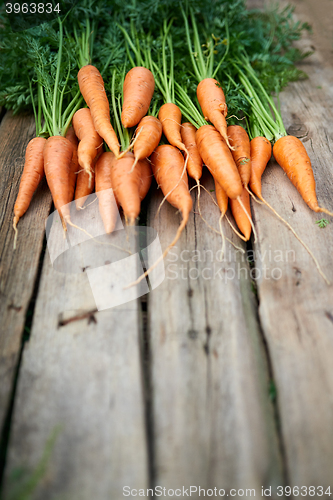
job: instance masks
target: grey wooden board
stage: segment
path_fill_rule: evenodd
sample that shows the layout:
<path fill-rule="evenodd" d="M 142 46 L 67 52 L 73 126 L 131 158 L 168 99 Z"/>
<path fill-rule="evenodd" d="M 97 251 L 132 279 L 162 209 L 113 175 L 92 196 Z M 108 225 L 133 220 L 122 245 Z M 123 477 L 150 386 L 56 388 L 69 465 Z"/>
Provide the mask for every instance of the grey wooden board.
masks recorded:
<path fill-rule="evenodd" d="M 21 344 L 21 340 L 28 306 L 32 296 L 38 269 L 39 258 L 42 248 L 45 226 L 45 219 L 50 209 L 51 199 L 45 180 L 34 195 L 29 209 L 20 221 L 18 227 L 19 233 L 17 249 L 13 252 L 13 244 L 14 232 L 12 228 L 13 210 L 24 162 L 25 149 L 29 141 L 35 135 L 34 121 L 31 116 L 21 116 L 13 117 L 11 113 L 7 113 L 0 124 L 0 315 L 1 319 L 0 336 L 0 427 L 2 427 L 8 406 Z"/>
<path fill-rule="evenodd" d="M 256 248 L 258 257 L 256 264 L 259 269 L 266 267 L 280 267 L 282 274 L 281 279 L 260 279 L 258 283 L 260 303 L 259 312 L 272 363 L 274 378 L 277 388 L 278 404 L 286 461 L 288 485 L 333 487 L 333 304 L 333 287 L 325 284 L 309 256 L 284 225 L 276 220 L 265 207 L 253 204 L 253 212 L 259 238 Z M 316 180 L 319 203 L 332 211 L 333 166 L 333 112 L 328 104 L 333 98 L 333 72 L 316 53 L 301 66 L 309 75 L 310 79 L 292 84 L 281 96 L 282 115 L 288 132 L 301 138 L 311 159 Z M 315 214 L 305 204 L 282 170 L 275 162 L 271 161 L 263 177 L 263 195 L 294 228 L 316 255 L 329 279 L 333 283 L 333 222 L 325 229 L 321 229 L 314 223 L 324 215 Z M 284 262 L 274 262 L 274 249 L 281 249 Z M 292 250 L 294 255 L 289 254 L 289 262 L 285 262 L 287 250 Z M 309 48 L 311 41 L 304 41 L 301 48 Z"/>
<path fill-rule="evenodd" d="M 255 311 L 254 295 L 251 289 L 250 270 L 245 258 L 227 242 L 224 262 L 218 261 L 222 238 L 210 230 L 196 213 L 192 213 L 185 232 L 165 261 L 166 278 L 161 286 L 148 295 L 149 332 L 150 340 L 154 435 L 155 483 L 167 488 L 178 488 L 194 486 L 205 488 L 255 488 L 257 496 L 263 485 L 276 485 L 282 482 L 281 466 L 271 404 L 268 392 L 268 374 Z M 149 214 L 150 224 L 158 231 L 163 249 L 170 242 L 181 219 L 174 208 L 165 204 L 159 217 L 154 218 L 162 196 L 155 195 L 151 204 Z M 201 202 L 202 212 L 211 226 L 218 227 L 219 211 L 213 204 L 207 194 L 203 192 Z M 202 181 L 209 190 L 215 188 L 208 176 Z M 237 241 L 227 224 L 223 223 L 226 235 Z M 192 493 L 193 498 L 200 497 Z"/>
<path fill-rule="evenodd" d="M 11 478 L 16 468 L 23 467 L 31 473 L 40 461 L 48 439 L 56 427 L 60 426 L 60 431 L 44 475 L 39 483 L 33 499 L 103 500 L 121 498 L 123 486 L 147 487 L 148 473 L 144 399 L 140 357 L 140 313 L 138 299 L 110 309 L 96 311 L 96 288 L 90 286 L 87 273 L 96 265 L 95 254 L 107 263 L 116 259 L 114 253 L 110 254 L 110 247 L 93 243 L 87 250 L 83 249 L 81 265 L 90 269 L 80 273 L 74 260 L 70 275 L 68 269 L 52 267 L 49 255 L 45 258 L 30 339 L 25 346 L 18 384 L 6 472 L 5 498 L 9 498 L 15 487 Z M 100 282 L 103 294 L 107 293 L 105 286 L 108 275 L 106 266 L 103 272 L 105 279 Z M 124 278 L 132 279 L 127 266 L 123 270 Z M 60 230 L 58 240 L 60 251 L 64 241 Z"/>

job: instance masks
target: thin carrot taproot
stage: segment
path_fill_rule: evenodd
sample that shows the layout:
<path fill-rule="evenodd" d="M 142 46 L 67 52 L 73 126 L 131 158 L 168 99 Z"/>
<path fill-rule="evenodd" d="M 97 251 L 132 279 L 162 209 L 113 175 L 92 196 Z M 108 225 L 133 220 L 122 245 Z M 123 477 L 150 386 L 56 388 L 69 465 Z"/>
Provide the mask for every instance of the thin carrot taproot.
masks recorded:
<path fill-rule="evenodd" d="M 81 93 L 90 110 L 95 129 L 99 135 L 103 138 L 112 152 L 118 157 L 120 148 L 118 139 L 110 121 L 110 113 L 109 102 L 105 91 L 103 78 L 98 70 L 95 66 L 88 64 L 80 69 L 78 73 L 78 81 Z"/>
<path fill-rule="evenodd" d="M 29 143 L 26 149 L 25 156 L 25 161 L 18 194 L 14 207 L 14 212 L 13 227 L 15 232 L 14 249 L 16 248 L 17 232 L 17 224 L 19 220 L 25 213 L 28 209 L 33 195 L 44 175 L 44 159 L 43 152 L 46 141 L 46 139 L 41 137 L 34 137 Z"/>

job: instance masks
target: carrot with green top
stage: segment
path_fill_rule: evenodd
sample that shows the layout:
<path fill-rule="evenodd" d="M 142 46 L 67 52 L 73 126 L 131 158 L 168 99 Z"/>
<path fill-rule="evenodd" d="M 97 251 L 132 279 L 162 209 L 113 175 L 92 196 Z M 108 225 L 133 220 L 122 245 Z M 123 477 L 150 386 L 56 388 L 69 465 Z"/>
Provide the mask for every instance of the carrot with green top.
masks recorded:
<path fill-rule="evenodd" d="M 228 146 L 232 149 L 227 132 L 227 123 L 226 118 L 228 110 L 224 93 L 221 85 L 215 78 L 216 75 L 223 61 L 223 57 L 214 68 L 214 63 L 215 41 L 212 36 L 208 38 L 205 44 L 207 51 L 203 52 L 203 45 L 200 38 L 194 13 L 190 8 L 190 14 L 193 32 L 193 42 L 192 42 L 188 20 L 187 16 L 182 7 L 182 10 L 188 47 L 194 72 L 198 82 L 197 91 L 197 97 L 204 116 L 205 120 L 211 122 L 221 135 Z"/>

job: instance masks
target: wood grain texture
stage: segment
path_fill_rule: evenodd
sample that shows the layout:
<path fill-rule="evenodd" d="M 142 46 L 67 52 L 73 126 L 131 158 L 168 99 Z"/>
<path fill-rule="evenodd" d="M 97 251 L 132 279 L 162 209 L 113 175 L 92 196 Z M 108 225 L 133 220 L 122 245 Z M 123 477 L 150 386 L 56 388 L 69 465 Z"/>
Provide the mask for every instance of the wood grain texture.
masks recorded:
<path fill-rule="evenodd" d="M 0 315 L 1 319 L 0 338 L 0 427 L 2 427 L 6 413 L 21 345 L 21 341 L 27 310 L 32 296 L 38 269 L 39 258 L 41 253 L 45 228 L 45 220 L 51 207 L 51 197 L 45 182 L 41 184 L 34 195 L 30 208 L 20 221 L 18 227 L 19 234 L 17 248 L 14 253 L 13 246 L 14 232 L 12 228 L 13 210 L 24 162 L 25 148 L 35 132 L 34 119 L 30 116 L 21 116 L 13 117 L 11 113 L 7 113 L 0 124 L 0 294 Z"/>
<path fill-rule="evenodd" d="M 258 284 L 260 303 L 259 312 L 272 363 L 274 378 L 276 383 L 282 436 L 285 450 L 288 484 L 299 486 L 332 486 L 333 468 L 333 364 L 333 286 L 327 286 L 316 270 L 312 260 L 286 227 L 275 219 L 264 206 L 253 205 L 253 211 L 259 238 L 256 265 L 262 270 L 266 267 L 281 269 L 275 273 L 278 279 L 259 279 Z M 281 96 L 282 114 L 288 133 L 298 136 L 303 141 L 311 160 L 317 185 L 318 202 L 332 211 L 333 167 L 333 112 L 327 104 L 333 100 L 333 72 L 331 67 L 326 66 L 320 54 L 314 54 L 300 67 L 309 74 L 309 79 L 292 84 Z M 324 215 L 312 213 L 276 162 L 271 161 L 263 177 L 263 195 L 268 201 L 294 228 L 315 254 L 328 278 L 333 282 L 333 225 L 321 230 L 314 222 Z M 308 48 L 311 43 L 309 39 L 302 42 L 302 48 Z M 276 261 L 277 254 L 271 253 L 278 249 L 283 260 Z"/>
<path fill-rule="evenodd" d="M 162 285 L 148 295 L 154 435 L 155 483 L 170 488 L 197 486 L 204 488 L 255 488 L 258 495 L 261 485 L 281 483 L 281 467 L 271 405 L 268 394 L 268 374 L 257 322 L 248 264 L 245 258 L 227 242 L 225 260 L 220 262 L 221 237 L 210 230 L 196 213 L 192 213 L 185 232 L 179 242 L 166 259 L 166 278 Z M 163 248 L 168 244 L 176 231 L 181 216 L 175 216 L 175 209 L 166 203 L 157 219 L 154 217 L 162 197 L 156 194 L 153 198 L 149 213 L 150 223 L 158 232 Z M 202 214 L 212 226 L 218 227 L 219 210 L 204 192 L 201 199 Z M 209 190 L 214 188 L 213 180 L 207 177 L 203 182 Z M 226 235 L 236 241 L 229 227 L 223 224 Z"/>
<path fill-rule="evenodd" d="M 30 339 L 24 349 L 16 399 L 6 473 L 5 498 L 9 497 L 16 487 L 11 478 L 14 471 L 23 466 L 30 474 L 40 461 L 48 439 L 56 427 L 60 429 L 50 460 L 34 494 L 33 499 L 103 500 L 110 498 L 122 498 L 122 486 L 147 487 L 148 473 L 144 402 L 140 356 L 139 316 L 140 312 L 137 299 L 110 309 L 97 311 L 95 296 L 97 292 L 90 284 L 96 255 L 106 263 L 116 256 L 110 253 L 109 247 L 92 242 L 92 246 L 87 248 L 79 244 L 82 262 L 74 256 L 73 261 L 68 268 L 52 266 L 48 254 L 45 258 Z M 105 279 L 100 283 L 104 297 L 107 293 L 107 265 L 103 272 Z M 61 223 L 58 241 L 60 247 L 63 243 Z M 79 269 L 83 262 L 86 270 Z"/>

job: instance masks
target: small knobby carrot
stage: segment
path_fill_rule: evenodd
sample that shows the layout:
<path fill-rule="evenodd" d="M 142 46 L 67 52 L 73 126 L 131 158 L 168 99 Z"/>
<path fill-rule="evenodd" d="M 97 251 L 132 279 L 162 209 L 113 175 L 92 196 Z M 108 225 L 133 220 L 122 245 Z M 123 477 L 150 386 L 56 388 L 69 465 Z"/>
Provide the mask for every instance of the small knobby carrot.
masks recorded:
<path fill-rule="evenodd" d="M 118 216 L 118 204 L 112 189 L 111 172 L 112 166 L 116 156 L 111 152 L 104 152 L 97 161 L 95 167 L 95 180 L 96 192 L 99 202 L 99 209 L 106 233 L 109 234 L 113 231 L 116 225 Z"/>
<path fill-rule="evenodd" d="M 30 204 L 33 194 L 37 188 L 40 181 L 44 175 L 44 161 L 43 152 L 46 141 L 46 139 L 41 137 L 35 137 L 28 144 L 25 155 L 25 162 L 20 183 L 19 192 L 14 207 L 14 214 L 13 227 L 16 233 L 14 243 L 14 249 L 16 245 L 17 230 L 16 227 L 19 220 L 26 212 Z"/>
<path fill-rule="evenodd" d="M 188 158 L 187 169 L 188 175 L 192 178 L 197 181 L 201 178 L 202 174 L 203 163 L 195 140 L 196 134 L 196 128 L 191 123 L 187 122 L 181 125 L 181 137 L 184 144 L 188 152 Z"/>
<path fill-rule="evenodd" d="M 232 155 L 236 164 L 244 187 L 247 187 L 250 180 L 251 172 L 251 162 L 250 141 L 249 137 L 246 131 L 242 126 L 238 125 L 232 125 L 227 128 L 227 132 L 232 148 Z"/>
<path fill-rule="evenodd" d="M 143 159 L 149 157 L 158 145 L 160 141 L 162 134 L 162 125 L 160 121 L 156 117 L 150 116 L 145 116 L 140 122 L 137 127 L 136 132 L 136 137 L 133 150 L 135 159 L 133 166 L 134 169 L 138 161 Z"/>
<path fill-rule="evenodd" d="M 101 143 L 97 150 L 97 154 L 92 164 L 90 174 L 89 174 L 84 170 L 79 170 L 77 177 L 75 193 L 75 201 L 76 209 L 78 210 L 82 209 L 85 202 L 88 196 L 93 192 L 95 185 L 95 165 L 97 161 L 103 150 L 103 143 Z"/>
<path fill-rule="evenodd" d="M 181 211 L 183 218 L 182 223 L 177 232 L 177 240 L 180 235 L 187 222 L 192 206 L 192 199 L 189 191 L 187 173 L 183 174 L 184 168 L 184 158 L 178 149 L 170 145 L 161 145 L 156 149 L 151 157 L 151 163 L 153 172 L 158 185 L 161 189 L 168 202 L 173 206 Z"/>
<path fill-rule="evenodd" d="M 224 93 L 218 81 L 213 78 L 205 78 L 197 85 L 197 97 L 206 121 L 210 121 L 219 132 L 229 147 L 231 147 L 228 139 L 226 118 L 228 109 L 227 108 L 225 97 Z"/>
<path fill-rule="evenodd" d="M 273 154 L 276 160 L 286 173 L 308 206 L 315 212 L 323 212 L 333 216 L 333 213 L 324 208 L 319 207 L 316 192 L 316 185 L 310 159 L 302 142 L 297 138 L 293 136 L 283 136 L 273 145 Z"/>
<path fill-rule="evenodd" d="M 79 164 L 91 178 L 91 174 L 94 160 L 97 155 L 98 149 L 103 142 L 103 140 L 100 135 L 96 132 L 89 108 L 81 108 L 73 115 L 73 125 L 75 133 L 79 140 L 78 151 L 78 158 Z"/>
<path fill-rule="evenodd" d="M 70 125 L 66 134 L 66 138 L 72 143 L 73 147 L 73 154 L 70 166 L 69 177 L 69 197 L 68 195 L 69 202 L 72 202 L 74 194 L 76 181 L 79 168 L 78 159 L 78 155 L 77 151 L 78 147 L 78 141 L 73 127 Z"/>
<path fill-rule="evenodd" d="M 138 66 L 131 69 L 125 76 L 123 87 L 123 104 L 121 116 L 121 121 L 124 127 L 128 128 L 136 126 L 146 114 L 149 108 L 154 91 L 155 83 L 153 75 L 150 70 L 144 67 Z"/>
<path fill-rule="evenodd" d="M 69 201 L 68 197 L 69 193 L 68 187 L 69 183 L 69 176 L 70 166 L 73 154 L 73 146 L 69 140 L 61 136 L 52 136 L 46 140 L 43 152 L 44 156 L 44 167 L 46 179 L 51 192 L 54 204 L 56 209 L 59 213 L 64 223 L 70 219 L 69 206 Z"/>
<path fill-rule="evenodd" d="M 244 186 L 241 198 L 243 208 L 237 199 L 235 200 L 230 199 L 230 208 L 236 223 L 239 229 L 244 236 L 245 241 L 248 241 L 250 239 L 252 227 L 249 219 L 244 212 L 243 206 L 251 217 L 250 196 L 248 192 Z"/>
<path fill-rule="evenodd" d="M 160 108 L 158 117 L 162 124 L 164 134 L 168 141 L 172 146 L 176 147 L 182 151 L 187 152 L 181 136 L 181 121 L 182 115 L 181 111 L 177 105 L 173 103 L 166 103 Z"/>
<path fill-rule="evenodd" d="M 95 129 L 99 135 L 103 138 L 112 152 L 118 157 L 120 148 L 117 136 L 110 122 L 110 111 L 109 104 L 104 87 L 104 82 L 102 77 L 97 68 L 91 65 L 86 65 L 79 70 L 78 75 L 78 81 L 81 92 L 90 110 Z"/>
<path fill-rule="evenodd" d="M 259 136 L 252 139 L 250 143 L 251 171 L 250 180 L 249 184 L 252 192 L 260 199 L 262 199 L 262 189 L 261 178 L 269 160 L 270 160 L 272 152 L 272 147 L 270 141 L 264 137 Z"/>
<path fill-rule="evenodd" d="M 133 170 L 134 157 L 133 153 L 127 152 L 122 158 L 113 161 L 111 172 L 111 181 L 117 199 L 123 210 L 126 217 L 129 221 L 129 225 L 133 225 L 140 212 L 140 207 L 143 194 L 146 195 L 149 189 L 151 181 L 151 170 L 148 160 L 143 160 L 139 161 L 136 168 Z M 148 190 L 147 188 L 148 182 L 149 183 Z"/>

